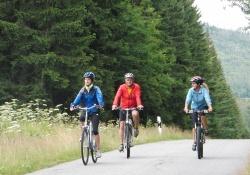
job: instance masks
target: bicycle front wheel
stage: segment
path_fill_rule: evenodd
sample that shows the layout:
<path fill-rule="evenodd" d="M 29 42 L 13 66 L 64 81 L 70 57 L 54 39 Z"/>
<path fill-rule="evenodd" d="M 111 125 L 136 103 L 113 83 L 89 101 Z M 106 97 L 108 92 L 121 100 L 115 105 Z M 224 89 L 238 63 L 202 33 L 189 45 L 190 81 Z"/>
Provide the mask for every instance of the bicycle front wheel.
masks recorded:
<path fill-rule="evenodd" d="M 126 124 L 125 128 L 125 132 L 126 146 L 127 158 L 131 157 L 130 156 L 130 140 L 131 134 L 129 130 L 129 125 Z"/>
<path fill-rule="evenodd" d="M 201 129 L 201 140 L 202 144 L 201 149 L 201 158 L 203 158 L 203 146 L 205 142 L 204 141 L 205 138 L 204 129 Z"/>
<path fill-rule="evenodd" d="M 196 139 L 197 147 L 197 151 L 198 159 L 201 159 L 203 156 L 203 146 L 202 135 L 202 131 L 201 127 L 197 127 Z"/>
<path fill-rule="evenodd" d="M 81 153 L 82 161 L 84 165 L 87 165 L 89 157 L 89 144 L 88 131 L 84 130 L 83 129 L 81 140 Z"/>

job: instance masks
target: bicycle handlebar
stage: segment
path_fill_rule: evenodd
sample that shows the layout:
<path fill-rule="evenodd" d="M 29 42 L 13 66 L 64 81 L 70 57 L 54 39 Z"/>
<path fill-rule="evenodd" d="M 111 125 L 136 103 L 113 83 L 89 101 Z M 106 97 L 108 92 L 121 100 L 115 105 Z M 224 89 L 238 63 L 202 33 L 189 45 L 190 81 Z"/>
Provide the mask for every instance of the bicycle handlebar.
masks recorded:
<path fill-rule="evenodd" d="M 122 109 L 121 107 L 118 107 L 113 110 L 121 110 L 130 111 L 138 109 L 139 110 L 143 110 L 143 108 L 140 109 L 136 107 L 130 108 L 126 108 Z"/>
<path fill-rule="evenodd" d="M 205 113 L 205 114 L 209 113 L 208 110 L 190 110 L 189 109 L 188 114 L 197 113 Z"/>
<path fill-rule="evenodd" d="M 73 107 L 75 111 L 75 109 L 85 110 L 85 111 L 93 108 L 97 108 L 101 109 L 101 106 L 99 105 L 94 104 L 93 106 L 89 107 L 82 107 L 78 105 L 78 106 Z"/>

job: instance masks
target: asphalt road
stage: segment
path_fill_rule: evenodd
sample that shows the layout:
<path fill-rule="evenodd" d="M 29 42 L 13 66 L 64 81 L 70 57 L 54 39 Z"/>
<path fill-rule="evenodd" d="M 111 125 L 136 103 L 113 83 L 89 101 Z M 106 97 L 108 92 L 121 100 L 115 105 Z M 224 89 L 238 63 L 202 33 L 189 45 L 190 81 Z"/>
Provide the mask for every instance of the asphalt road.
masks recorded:
<path fill-rule="evenodd" d="M 178 141 L 167 141 L 141 145 L 137 145 L 131 148 L 131 158 L 127 159 L 125 153 L 120 153 L 116 150 L 102 154 L 102 158 L 94 165 L 91 158 L 87 166 L 83 166 L 81 159 L 59 165 L 31 173 L 28 175 L 239 175 L 244 169 L 247 164 L 250 157 L 250 140 L 207 140 L 207 142 L 204 146 L 204 158 L 199 160 L 197 157 L 197 153 L 191 150 L 192 140 L 180 140 Z"/>

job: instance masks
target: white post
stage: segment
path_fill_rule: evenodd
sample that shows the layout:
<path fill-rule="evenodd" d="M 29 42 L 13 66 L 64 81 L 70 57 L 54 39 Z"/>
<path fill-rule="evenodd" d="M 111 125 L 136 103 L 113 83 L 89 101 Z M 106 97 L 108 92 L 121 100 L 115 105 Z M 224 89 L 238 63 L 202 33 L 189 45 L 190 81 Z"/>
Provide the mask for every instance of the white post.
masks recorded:
<path fill-rule="evenodd" d="M 162 123 L 161 118 L 162 117 L 158 116 L 157 117 L 158 131 L 160 135 L 162 132 Z"/>

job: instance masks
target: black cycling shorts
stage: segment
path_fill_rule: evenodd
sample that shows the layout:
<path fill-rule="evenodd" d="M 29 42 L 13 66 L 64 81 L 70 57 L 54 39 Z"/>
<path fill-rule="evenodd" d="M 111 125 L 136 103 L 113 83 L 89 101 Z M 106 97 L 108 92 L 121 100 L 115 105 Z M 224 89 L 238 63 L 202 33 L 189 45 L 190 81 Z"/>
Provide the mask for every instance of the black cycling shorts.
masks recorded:
<path fill-rule="evenodd" d="M 194 113 L 190 114 L 190 116 L 192 120 L 192 127 L 195 128 L 195 123 L 199 122 L 198 121 L 198 113 Z M 204 112 L 202 115 L 203 116 L 205 116 Z"/>
<path fill-rule="evenodd" d="M 99 134 L 98 130 L 99 124 L 99 114 L 97 113 L 95 113 L 90 115 L 87 117 L 91 120 L 93 127 L 93 131 L 94 135 L 98 135 Z M 80 121 L 83 122 L 85 121 L 85 112 L 83 112 L 80 117 Z"/>
<path fill-rule="evenodd" d="M 126 119 L 126 115 L 127 111 L 125 110 L 120 110 L 119 115 L 119 121 L 125 121 Z M 132 118 L 132 111 L 129 111 L 129 114 Z M 137 109 L 134 110 L 139 111 Z"/>

